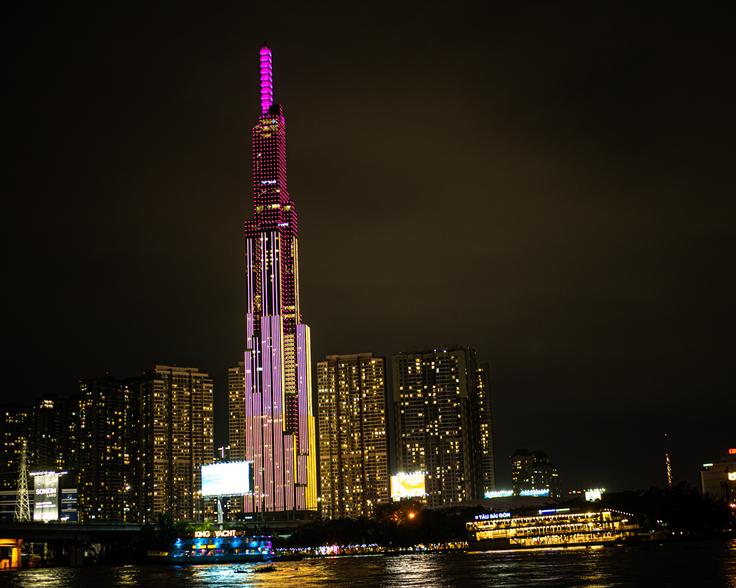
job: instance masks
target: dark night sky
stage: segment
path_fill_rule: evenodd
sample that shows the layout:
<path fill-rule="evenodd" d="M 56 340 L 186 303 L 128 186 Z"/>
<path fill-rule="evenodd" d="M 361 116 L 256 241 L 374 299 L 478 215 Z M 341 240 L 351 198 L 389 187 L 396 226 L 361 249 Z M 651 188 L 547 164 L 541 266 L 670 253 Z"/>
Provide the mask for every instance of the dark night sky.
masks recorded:
<path fill-rule="evenodd" d="M 546 448 L 569 485 L 601 484 L 616 489 L 663 484 L 662 433 L 671 432 L 675 479 L 696 480 L 698 466 L 736 444 L 733 422 L 736 406 L 732 373 L 734 310 L 734 110 L 732 21 L 714 4 L 699 3 L 686 10 L 669 3 L 612 2 L 448 3 L 264 3 L 261 11 L 249 3 L 93 4 L 33 2 L 4 19 L 7 169 L 5 185 L 5 373 L 2 400 L 30 400 L 46 392 L 73 393 L 77 377 L 136 374 L 156 362 L 200 366 L 215 377 L 220 442 L 224 441 L 225 372 L 243 349 L 244 301 L 242 222 L 250 213 L 249 132 L 258 115 L 258 46 L 266 39 L 274 51 L 276 94 L 287 110 L 290 190 L 299 210 L 303 312 L 313 331 L 313 355 L 367 351 L 388 355 L 411 346 L 453 342 L 474 346 L 491 365 L 496 405 L 497 470 L 501 482 L 508 481 L 508 457 L 516 447 Z"/>

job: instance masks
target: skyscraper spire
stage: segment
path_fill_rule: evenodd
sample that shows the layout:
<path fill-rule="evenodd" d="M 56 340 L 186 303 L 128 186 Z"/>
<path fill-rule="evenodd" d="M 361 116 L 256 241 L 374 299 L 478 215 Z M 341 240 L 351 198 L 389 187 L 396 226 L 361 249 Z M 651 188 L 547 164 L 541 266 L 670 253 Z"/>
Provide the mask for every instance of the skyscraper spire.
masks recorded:
<path fill-rule="evenodd" d="M 261 111 L 263 115 L 267 114 L 273 103 L 273 89 L 272 66 L 272 56 L 271 51 L 267 46 L 263 46 L 260 50 L 260 83 L 261 105 Z"/>

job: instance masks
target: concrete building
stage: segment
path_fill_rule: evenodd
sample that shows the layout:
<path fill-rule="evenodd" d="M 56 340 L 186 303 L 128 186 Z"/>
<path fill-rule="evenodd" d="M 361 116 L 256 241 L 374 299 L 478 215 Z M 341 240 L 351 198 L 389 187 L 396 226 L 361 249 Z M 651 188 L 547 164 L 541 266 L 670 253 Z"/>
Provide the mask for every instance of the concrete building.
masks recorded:
<path fill-rule="evenodd" d="M 60 398 L 53 393 L 42 397 L 35 402 L 32 409 L 30 422 L 31 426 L 29 442 L 29 470 L 34 471 L 74 471 L 77 464 L 75 453 L 77 444 L 75 436 L 78 417 L 79 399 L 75 396 L 68 398 Z"/>
<path fill-rule="evenodd" d="M 317 363 L 318 413 L 320 461 L 321 514 L 323 518 L 373 517 L 377 505 L 389 501 L 388 456 L 386 418 L 386 385 L 385 360 L 370 353 L 347 355 L 331 355 Z"/>
<path fill-rule="evenodd" d="M 159 514 L 170 513 L 175 520 L 202 520 L 204 505 L 201 495 L 201 465 L 214 462 L 213 407 L 213 382 L 209 375 L 194 368 L 163 365 L 156 365 L 137 381 L 137 394 L 140 400 L 140 437 L 141 471 L 140 483 L 141 519 L 145 522 L 155 522 Z"/>
<path fill-rule="evenodd" d="M 30 408 L 13 405 L 1 405 L 0 410 L 0 491 L 14 491 L 17 484 L 21 453 L 23 443 L 29 441 L 30 431 L 30 420 L 31 412 Z"/>
<path fill-rule="evenodd" d="M 228 459 L 235 460 L 245 460 L 246 455 L 245 446 L 245 381 L 244 362 L 238 362 L 238 365 L 228 369 L 228 437 L 229 455 Z"/>
<path fill-rule="evenodd" d="M 83 521 L 103 521 L 136 522 L 140 517 L 140 468 L 141 464 L 140 447 L 140 406 L 136 382 L 121 381 L 110 376 L 80 381 L 79 421 L 77 428 L 78 482 L 80 517 Z"/>
<path fill-rule="evenodd" d="M 550 496 L 560 496 L 559 476 L 556 466 L 550 462 L 548 455 L 544 451 L 538 450 L 530 451 L 526 449 L 519 449 L 513 455 L 511 460 L 512 472 L 512 483 L 514 495 L 521 495 L 532 492 L 546 490 Z"/>
<path fill-rule="evenodd" d="M 447 346 L 440 348 L 401 353 L 393 357 L 393 389 L 395 408 L 396 462 L 401 472 L 425 472 L 426 499 L 429 506 L 458 503 L 481 497 L 495 487 L 492 426 L 492 408 L 487 364 L 479 364 L 475 350 L 458 346 Z"/>

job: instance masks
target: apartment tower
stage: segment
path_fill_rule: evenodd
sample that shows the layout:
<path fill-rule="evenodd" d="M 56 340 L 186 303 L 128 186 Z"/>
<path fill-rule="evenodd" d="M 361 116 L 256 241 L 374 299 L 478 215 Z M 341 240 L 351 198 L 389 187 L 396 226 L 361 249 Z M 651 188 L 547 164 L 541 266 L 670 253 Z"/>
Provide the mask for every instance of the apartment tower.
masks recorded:
<path fill-rule="evenodd" d="M 321 510 L 322 518 L 373 517 L 377 505 L 388 502 L 388 456 L 386 432 L 386 395 L 385 360 L 369 353 L 348 355 L 331 355 L 317 363 L 318 409 L 319 429 Z"/>

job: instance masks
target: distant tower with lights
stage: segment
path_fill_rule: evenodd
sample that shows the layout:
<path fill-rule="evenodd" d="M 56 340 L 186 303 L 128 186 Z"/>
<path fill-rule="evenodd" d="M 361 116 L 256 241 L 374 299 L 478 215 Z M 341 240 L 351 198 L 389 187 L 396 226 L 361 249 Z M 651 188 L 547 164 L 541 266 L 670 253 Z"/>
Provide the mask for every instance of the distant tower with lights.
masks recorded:
<path fill-rule="evenodd" d="M 302 321 L 299 298 L 297 214 L 287 186 L 286 151 L 286 124 L 283 107 L 274 101 L 271 49 L 263 46 L 260 51 L 260 117 L 252 132 L 252 185 L 254 205 L 253 217 L 245 222 L 244 232 L 246 255 L 246 347 L 244 355 L 245 443 L 247 460 L 253 463 L 254 479 L 253 494 L 245 499 L 245 512 L 281 517 L 285 513 L 303 513 L 317 510 L 315 426 L 312 408 L 310 330 Z"/>
<path fill-rule="evenodd" d="M 664 454 L 665 468 L 665 481 L 667 489 L 671 489 L 673 485 L 672 468 L 670 455 L 669 448 L 669 435 L 665 432 L 665 450 Z"/>

